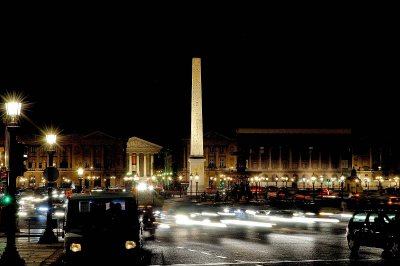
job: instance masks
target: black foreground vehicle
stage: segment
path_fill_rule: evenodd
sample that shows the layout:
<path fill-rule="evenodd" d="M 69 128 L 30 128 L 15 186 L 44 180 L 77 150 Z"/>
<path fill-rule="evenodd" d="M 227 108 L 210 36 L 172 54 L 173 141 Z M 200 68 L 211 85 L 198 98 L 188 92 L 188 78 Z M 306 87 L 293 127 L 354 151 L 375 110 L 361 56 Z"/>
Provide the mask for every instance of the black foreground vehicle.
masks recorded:
<path fill-rule="evenodd" d="M 346 229 L 346 233 L 349 249 L 353 252 L 358 252 L 361 246 L 380 248 L 385 251 L 390 252 L 393 256 L 398 257 L 400 256 L 400 214 L 399 210 L 361 210 L 356 212 L 355 212 L 350 220 Z"/>

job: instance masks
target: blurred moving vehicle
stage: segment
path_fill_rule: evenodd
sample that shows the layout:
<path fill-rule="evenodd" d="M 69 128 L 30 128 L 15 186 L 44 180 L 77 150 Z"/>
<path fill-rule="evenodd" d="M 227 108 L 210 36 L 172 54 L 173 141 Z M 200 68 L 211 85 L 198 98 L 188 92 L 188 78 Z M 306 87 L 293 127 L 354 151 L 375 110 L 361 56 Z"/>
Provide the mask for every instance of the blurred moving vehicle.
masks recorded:
<path fill-rule="evenodd" d="M 361 246 L 381 248 L 385 251 L 391 252 L 394 256 L 398 257 L 400 254 L 399 246 L 400 242 L 400 214 L 398 210 L 363 210 L 361 211 L 355 212 L 350 220 L 346 229 L 346 236 L 349 248 L 353 252 L 357 252 Z"/>
<path fill-rule="evenodd" d="M 132 262 L 133 263 L 142 260 L 142 245 L 141 226 L 139 220 L 139 214 L 135 198 L 129 193 L 108 193 L 104 192 L 90 195 L 72 195 L 68 202 L 64 227 L 65 235 L 64 241 L 65 255 L 65 259 L 66 263 L 88 261 L 93 262 L 93 258 L 97 258 L 101 254 L 100 262 L 110 259 L 114 262 L 119 260 Z"/>
<path fill-rule="evenodd" d="M 150 205 L 144 206 L 142 205 L 138 207 L 141 217 L 141 219 L 140 219 L 143 225 L 143 229 L 144 231 L 148 231 L 150 233 L 150 237 L 154 238 L 157 227 L 155 215 L 154 211 L 152 206 Z"/>

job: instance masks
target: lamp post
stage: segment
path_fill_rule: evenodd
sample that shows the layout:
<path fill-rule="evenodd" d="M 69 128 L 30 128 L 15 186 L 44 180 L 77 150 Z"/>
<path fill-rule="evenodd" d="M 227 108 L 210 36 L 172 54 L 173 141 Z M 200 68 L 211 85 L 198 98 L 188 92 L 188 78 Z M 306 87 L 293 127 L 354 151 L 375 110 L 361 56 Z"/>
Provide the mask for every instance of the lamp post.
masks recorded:
<path fill-rule="evenodd" d="M 259 178 L 257 175 L 255 178 L 255 183 L 256 181 L 255 185 L 256 183 L 256 201 L 258 201 L 258 182 Z"/>
<path fill-rule="evenodd" d="M 54 184 L 58 177 L 58 170 L 53 165 L 53 158 L 55 151 L 55 147 L 57 135 L 53 134 L 47 134 L 46 137 L 46 142 L 48 146 L 48 150 L 49 166 L 44 170 L 44 175 L 47 179 L 48 183 L 48 208 L 47 215 L 46 228 L 43 234 L 40 238 L 38 242 L 40 244 L 58 243 L 58 239 L 55 235 L 52 228 L 52 189 Z"/>
<path fill-rule="evenodd" d="M 367 190 L 367 196 L 369 193 L 369 184 L 370 180 L 367 176 L 366 178 L 364 178 L 366 190 Z"/>
<path fill-rule="evenodd" d="M 382 176 L 379 176 L 377 177 L 378 181 L 378 186 L 380 194 L 382 194 L 382 189 L 383 191 L 382 184 L 382 178 L 383 180 Z"/>
<path fill-rule="evenodd" d="M 8 194 L 10 198 L 10 202 L 8 206 L 5 207 L 6 214 L 6 232 L 7 240 L 5 249 L 0 259 L 0 265 L 25 265 L 25 261 L 20 256 L 17 250 L 15 237 L 16 229 L 16 201 L 15 197 L 16 191 L 16 181 L 18 169 L 18 161 L 16 149 L 17 144 L 16 137 L 16 131 L 19 126 L 18 122 L 21 112 L 22 103 L 16 100 L 5 103 L 6 115 L 4 118 L 5 126 L 5 134 L 6 138 L 5 143 L 8 144 L 6 151 L 6 155 L 8 152 L 8 158 L 6 158 L 6 167 L 8 164 Z"/>
<path fill-rule="evenodd" d="M 275 179 L 276 183 L 276 187 L 278 187 L 278 182 L 279 178 L 277 176 Z"/>
<path fill-rule="evenodd" d="M 306 178 L 304 177 L 302 178 L 303 184 L 303 190 L 305 190 L 305 186 Z"/>
<path fill-rule="evenodd" d="M 324 180 L 323 176 L 320 176 L 320 180 L 321 190 L 321 201 L 323 198 L 323 192 L 322 194 L 323 190 L 323 180 Z"/>
<path fill-rule="evenodd" d="M 79 167 L 77 171 L 78 175 L 79 185 L 78 193 L 79 191 L 79 193 L 82 192 L 83 186 L 82 188 L 82 183 L 83 175 L 84 171 L 82 167 Z"/>
<path fill-rule="evenodd" d="M 341 187 L 341 198 L 343 202 L 343 192 L 344 182 L 345 178 L 344 175 L 341 175 L 340 179 Z"/>
<path fill-rule="evenodd" d="M 179 178 L 180 186 L 180 199 L 182 196 L 182 179 L 183 177 L 181 175 L 177 178 Z"/>
<path fill-rule="evenodd" d="M 314 186 L 316 179 L 316 178 L 314 175 L 311 177 L 312 187 L 313 201 L 315 199 Z"/>
<path fill-rule="evenodd" d="M 193 176 L 194 175 L 190 174 L 190 197 L 192 197 L 192 182 Z"/>
<path fill-rule="evenodd" d="M 195 178 L 196 182 L 196 202 L 197 200 L 198 186 L 198 182 L 199 176 L 196 174 Z"/>
<path fill-rule="evenodd" d="M 395 190 L 397 190 L 398 180 L 399 179 L 396 175 L 396 177 L 394 177 L 395 183 Z"/>

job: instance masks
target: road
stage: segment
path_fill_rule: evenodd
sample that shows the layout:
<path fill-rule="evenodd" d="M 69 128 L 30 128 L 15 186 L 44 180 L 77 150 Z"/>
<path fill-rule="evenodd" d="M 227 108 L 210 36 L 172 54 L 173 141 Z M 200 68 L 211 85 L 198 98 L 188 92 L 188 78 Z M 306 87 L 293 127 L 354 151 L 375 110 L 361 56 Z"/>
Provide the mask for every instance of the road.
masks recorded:
<path fill-rule="evenodd" d="M 265 264 L 282 265 L 314 265 L 318 264 L 347 265 L 354 264 L 371 265 L 384 264 L 389 261 L 382 256 L 382 250 L 373 248 L 362 247 L 358 256 L 351 255 L 348 248 L 345 233 L 346 222 L 333 223 L 314 223 L 310 225 L 290 225 L 276 226 L 269 229 L 258 229 L 236 226 L 224 228 L 215 228 L 204 226 L 190 226 L 169 224 L 170 228 L 159 228 L 154 240 L 145 239 L 145 249 L 152 252 L 150 265 L 156 265 L 192 264 L 201 265 L 261 265 Z"/>
<path fill-rule="evenodd" d="M 383 265 L 393 261 L 382 256 L 382 250 L 373 248 L 361 247 L 358 256 L 351 255 L 347 245 L 345 234 L 347 220 L 331 219 L 333 220 L 305 222 L 301 220 L 297 223 L 284 221 L 282 217 L 275 221 L 265 220 L 263 216 L 258 217 L 250 215 L 236 215 L 232 217 L 214 217 L 214 208 L 197 210 L 191 207 L 184 210 L 186 215 L 197 213 L 192 223 L 183 222 L 176 219 L 176 212 L 168 213 L 158 220 L 159 224 L 155 239 L 150 238 L 148 232 L 144 232 L 144 248 L 147 254 L 144 265 L 259 265 L 355 265 Z M 261 227 L 246 223 L 258 222 L 262 225 L 271 223 L 272 227 Z M 37 222 L 41 224 L 46 220 L 38 218 Z M 232 224 L 232 221 L 245 223 L 245 225 L 239 224 Z M 221 223 L 221 219 L 226 223 Z"/>

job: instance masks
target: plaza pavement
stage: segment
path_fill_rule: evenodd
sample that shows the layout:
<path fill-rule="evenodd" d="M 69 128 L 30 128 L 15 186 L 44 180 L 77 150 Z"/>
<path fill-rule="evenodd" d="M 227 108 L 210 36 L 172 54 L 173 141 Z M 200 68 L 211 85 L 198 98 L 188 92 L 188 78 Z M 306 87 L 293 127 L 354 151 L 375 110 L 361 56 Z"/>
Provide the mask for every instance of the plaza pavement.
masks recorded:
<path fill-rule="evenodd" d="M 59 236 L 59 242 L 54 244 L 38 244 L 39 236 L 43 233 L 43 229 L 39 229 L 36 231 L 31 231 L 31 235 L 35 235 L 28 238 L 28 234 L 27 230 L 21 229 L 21 231 L 16 234 L 16 244 L 20 257 L 24 259 L 27 266 L 38 266 L 53 265 L 57 265 L 56 262 L 59 262 L 61 257 L 63 254 L 63 239 Z M 172 198 L 164 201 L 163 209 L 167 211 L 174 208 L 180 202 L 186 200 L 183 198 Z M 6 236 L 4 232 L 0 232 L 0 256 L 2 255 L 6 246 Z"/>
<path fill-rule="evenodd" d="M 16 233 L 16 244 L 20 257 L 24 259 L 27 266 L 37 266 L 52 265 L 62 256 L 63 252 L 63 240 L 59 237 L 59 242 L 54 244 L 37 244 L 40 236 L 30 237 L 24 232 Z M 0 255 L 2 255 L 6 246 L 6 237 L 4 233 L 0 231 Z"/>

